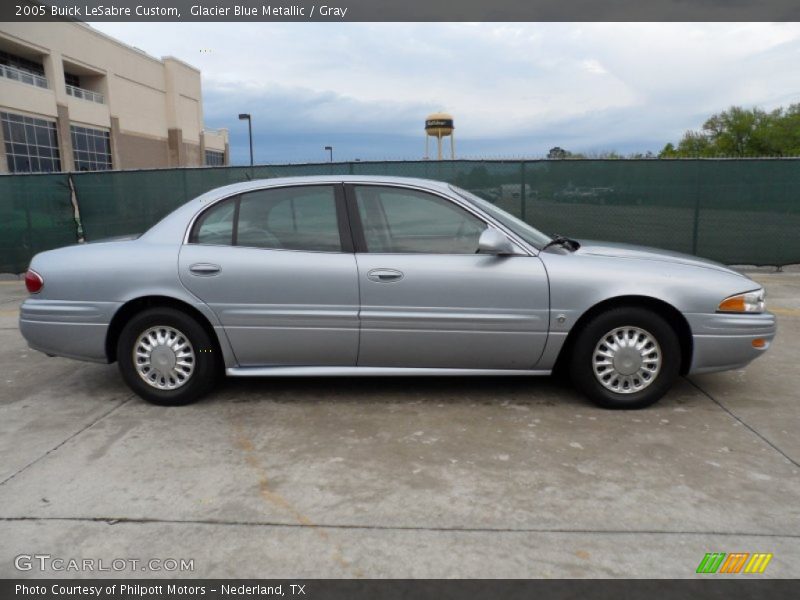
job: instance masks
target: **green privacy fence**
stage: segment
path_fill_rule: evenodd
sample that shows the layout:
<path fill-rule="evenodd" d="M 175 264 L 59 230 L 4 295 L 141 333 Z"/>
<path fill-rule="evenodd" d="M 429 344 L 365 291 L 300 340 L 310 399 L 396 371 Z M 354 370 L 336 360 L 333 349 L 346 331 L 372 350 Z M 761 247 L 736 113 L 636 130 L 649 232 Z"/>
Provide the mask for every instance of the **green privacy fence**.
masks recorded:
<path fill-rule="evenodd" d="M 57 247 L 76 243 L 78 239 L 70 190 L 67 177 L 59 175 L 29 175 L 25 176 L 0 176 L 0 273 L 10 272 L 17 273 L 26 269 L 31 257 L 38 252 Z"/>
<path fill-rule="evenodd" d="M 25 269 L 31 256 L 38 251 L 74 242 L 78 236 L 70 195 L 70 179 L 86 240 L 141 232 L 182 203 L 212 188 L 249 179 L 325 174 L 385 175 L 428 178 L 448 181 L 476 193 L 548 233 L 559 233 L 572 237 L 638 243 L 707 257 L 729 264 L 783 265 L 800 262 L 800 159 L 731 159 L 655 160 L 441 161 L 361 162 L 129 171 L 42 175 L 0 176 L 0 272 L 19 272 Z"/>

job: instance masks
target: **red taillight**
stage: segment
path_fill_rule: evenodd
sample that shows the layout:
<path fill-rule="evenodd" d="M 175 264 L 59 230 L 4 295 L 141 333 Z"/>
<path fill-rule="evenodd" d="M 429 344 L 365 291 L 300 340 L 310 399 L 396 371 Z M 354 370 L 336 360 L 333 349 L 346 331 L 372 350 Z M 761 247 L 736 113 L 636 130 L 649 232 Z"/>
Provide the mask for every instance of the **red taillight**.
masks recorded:
<path fill-rule="evenodd" d="M 30 269 L 26 272 L 25 281 L 26 287 L 29 293 L 37 293 L 43 288 L 44 282 L 42 277 L 36 272 Z"/>

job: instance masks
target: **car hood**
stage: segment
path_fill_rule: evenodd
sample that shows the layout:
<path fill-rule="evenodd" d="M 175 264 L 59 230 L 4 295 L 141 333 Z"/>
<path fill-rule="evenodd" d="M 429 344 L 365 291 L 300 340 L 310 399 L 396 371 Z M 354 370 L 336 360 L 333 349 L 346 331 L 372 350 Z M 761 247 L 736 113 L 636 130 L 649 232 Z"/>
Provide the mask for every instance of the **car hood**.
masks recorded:
<path fill-rule="evenodd" d="M 581 246 L 575 253 L 582 255 L 591 255 L 629 259 L 640 259 L 681 264 L 712 269 L 745 277 L 744 275 L 720 263 L 690 255 L 671 251 L 629 244 L 588 240 L 577 240 Z"/>

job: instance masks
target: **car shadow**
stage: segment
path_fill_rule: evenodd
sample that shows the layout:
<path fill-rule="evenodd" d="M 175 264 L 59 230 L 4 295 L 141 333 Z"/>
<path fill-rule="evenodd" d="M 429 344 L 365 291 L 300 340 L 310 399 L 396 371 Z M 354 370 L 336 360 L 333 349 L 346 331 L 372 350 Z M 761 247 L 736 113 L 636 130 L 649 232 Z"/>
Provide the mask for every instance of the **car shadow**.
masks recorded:
<path fill-rule="evenodd" d="M 405 403 L 496 404 L 507 403 L 552 406 L 559 404 L 587 404 L 565 379 L 557 377 L 481 376 L 472 377 L 439 376 L 387 377 L 263 377 L 245 378 L 229 377 L 219 383 L 215 390 L 203 402 L 218 402 L 227 401 L 236 403 L 267 402 L 310 404 L 336 402 L 387 404 Z"/>

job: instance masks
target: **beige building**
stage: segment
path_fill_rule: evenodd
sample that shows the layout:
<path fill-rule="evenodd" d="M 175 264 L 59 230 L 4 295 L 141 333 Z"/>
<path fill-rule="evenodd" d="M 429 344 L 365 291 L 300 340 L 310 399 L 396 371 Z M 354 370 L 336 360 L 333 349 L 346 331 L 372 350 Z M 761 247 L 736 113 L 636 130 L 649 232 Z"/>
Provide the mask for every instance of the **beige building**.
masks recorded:
<path fill-rule="evenodd" d="M 0 172 L 32 172 L 156 168 L 229 164 L 228 131 L 204 129 L 200 71 L 173 57 L 157 59 L 81 23 L 73 22 L 27 23 L 0 23 Z"/>

